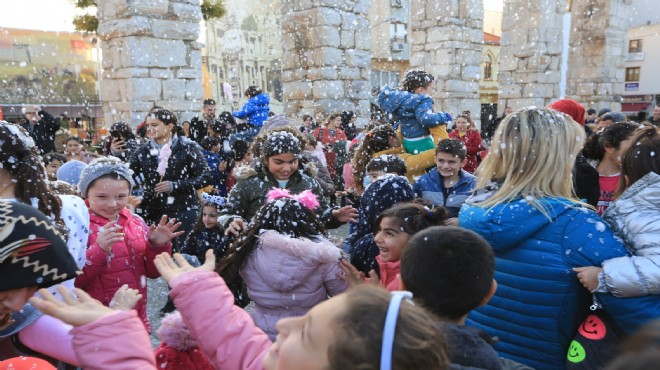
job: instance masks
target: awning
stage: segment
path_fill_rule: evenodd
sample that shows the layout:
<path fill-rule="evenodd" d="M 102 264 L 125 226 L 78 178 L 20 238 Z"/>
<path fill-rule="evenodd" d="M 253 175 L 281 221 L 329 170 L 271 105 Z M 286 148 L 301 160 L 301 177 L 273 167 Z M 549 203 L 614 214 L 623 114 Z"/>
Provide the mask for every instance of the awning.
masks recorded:
<path fill-rule="evenodd" d="M 621 104 L 623 113 L 632 113 L 636 114 L 640 111 L 644 110 L 648 107 L 650 103 L 646 102 L 648 103 L 623 103 Z"/>

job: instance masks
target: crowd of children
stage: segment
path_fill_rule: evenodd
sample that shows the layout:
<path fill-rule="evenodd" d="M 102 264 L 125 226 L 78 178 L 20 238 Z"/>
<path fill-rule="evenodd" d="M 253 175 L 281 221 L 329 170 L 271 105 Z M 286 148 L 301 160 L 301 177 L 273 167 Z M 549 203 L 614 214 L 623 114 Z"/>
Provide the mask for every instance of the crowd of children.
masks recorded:
<path fill-rule="evenodd" d="M 571 359 L 572 341 L 592 302 L 597 302 L 613 319 L 614 325 L 628 333 L 660 316 L 658 257 L 660 213 L 660 130 L 631 123 L 615 123 L 587 137 L 577 102 L 564 99 L 549 108 L 526 108 L 507 114 L 493 131 L 487 156 L 468 113 L 456 116 L 454 132 L 446 133 L 450 114 L 433 112 L 434 77 L 416 69 L 404 75 L 401 89 L 384 88 L 378 102 L 390 118 L 359 132 L 352 111 L 329 115 L 321 127 L 305 119 L 300 129 L 284 116 L 268 117 L 269 97 L 254 85 L 245 92 L 248 103 L 232 116 L 247 120 L 239 131 L 229 112 L 221 123 L 214 121 L 214 112 L 195 124 L 199 144 L 187 138 L 174 112 L 156 106 L 144 121 L 149 140 L 124 153 L 125 134 L 109 141 L 112 156 L 91 158 L 76 137 L 67 141 L 67 156 L 49 152 L 42 163 L 30 150 L 29 137 L 20 127 L 1 123 L 0 195 L 15 202 L 34 203 L 66 237 L 70 254 L 75 258 L 81 273 L 64 288 L 41 290 L 26 307 L 49 314 L 31 322 L 14 312 L 6 321 L 22 320 L 23 325 L 1 336 L 17 335 L 34 350 L 86 369 L 531 369 L 558 369 Z M 174 313 L 164 317 L 157 333 L 161 341 L 154 353 L 148 335 L 146 280 L 161 277 L 169 284 Z M 588 164 L 601 178 L 589 191 L 600 193 L 597 210 L 574 195 L 576 166 Z M 78 195 L 55 195 L 51 190 L 65 165 L 79 161 L 84 165 L 77 171 L 67 170 Z M 27 163 L 40 173 L 27 188 L 16 158 L 31 158 Z M 349 223 L 347 236 L 337 243 L 326 230 Z M 61 339 L 54 346 L 34 338 L 40 331 Z M 79 224 L 71 223 L 72 207 L 80 210 Z M 615 352 L 608 348 L 602 358 L 609 361 Z M 591 352 L 578 362 L 590 363 Z M 578 162 L 582 154 L 593 162 Z"/>

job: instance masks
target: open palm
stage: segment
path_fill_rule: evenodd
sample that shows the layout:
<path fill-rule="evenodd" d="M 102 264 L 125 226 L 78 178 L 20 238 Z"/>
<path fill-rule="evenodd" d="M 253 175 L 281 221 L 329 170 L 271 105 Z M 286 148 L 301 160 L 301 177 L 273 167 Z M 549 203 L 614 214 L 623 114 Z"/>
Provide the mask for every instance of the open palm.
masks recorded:
<path fill-rule="evenodd" d="M 215 257 L 212 250 L 210 249 L 206 251 L 205 259 L 205 263 L 199 267 L 196 268 L 190 265 L 181 254 L 177 253 L 172 256 L 165 252 L 160 254 L 155 258 L 154 263 L 160 273 L 162 278 L 168 283 L 173 279 L 189 271 L 215 271 Z"/>

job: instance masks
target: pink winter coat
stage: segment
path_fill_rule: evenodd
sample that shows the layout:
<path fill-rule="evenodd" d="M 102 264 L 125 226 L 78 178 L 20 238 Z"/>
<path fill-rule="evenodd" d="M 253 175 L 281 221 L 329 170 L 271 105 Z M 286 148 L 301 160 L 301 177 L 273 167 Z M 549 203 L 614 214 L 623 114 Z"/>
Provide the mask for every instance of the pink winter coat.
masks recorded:
<path fill-rule="evenodd" d="M 337 277 L 341 272 L 339 261 L 341 250 L 325 238 L 314 241 L 302 238 L 292 238 L 280 234 L 272 230 L 268 230 L 259 235 L 259 244 L 250 255 L 245 265 L 240 272 L 247 286 L 249 296 L 254 304 L 250 311 L 256 325 L 266 332 L 273 341 L 277 334 L 275 325 L 281 318 L 304 315 L 315 305 L 346 290 L 348 286 L 347 282 Z"/>
<path fill-rule="evenodd" d="M 139 217 L 131 213 L 128 209 L 124 208 L 119 214 L 118 224 L 123 227 L 123 231 L 125 235 L 124 241 L 115 243 L 112 247 L 112 258 L 102 250 L 96 242 L 100 228 L 110 221 L 90 211 L 90 233 L 86 255 L 87 261 L 82 274 L 75 279 L 75 286 L 82 289 L 105 305 L 109 305 L 115 293 L 124 283 L 131 288 L 139 290 L 142 297 L 135 307 L 135 309 L 149 331 L 151 330 L 146 313 L 147 292 L 146 278 L 156 278 L 160 276 L 153 262 L 155 257 L 162 252 L 171 253 L 171 242 L 159 248 L 152 246 L 148 240 L 148 228 L 145 222 Z"/>
<path fill-rule="evenodd" d="M 189 329 L 201 349 L 216 369 L 228 369 L 263 370 L 262 360 L 272 344 L 266 335 L 256 327 L 248 314 L 239 307 L 234 306 L 234 297 L 221 278 L 215 272 L 193 271 L 184 274 L 170 281 L 171 290 L 170 294 Z M 82 368 L 89 370 L 157 370 L 149 336 L 133 311 L 119 311 L 89 324 L 81 326 L 72 330 L 74 348 Z"/>
<path fill-rule="evenodd" d="M 378 262 L 380 274 L 380 285 L 389 291 L 395 291 L 400 290 L 400 282 L 397 276 L 400 272 L 400 261 L 390 262 L 383 261 L 380 255 L 376 256 L 376 261 Z"/>

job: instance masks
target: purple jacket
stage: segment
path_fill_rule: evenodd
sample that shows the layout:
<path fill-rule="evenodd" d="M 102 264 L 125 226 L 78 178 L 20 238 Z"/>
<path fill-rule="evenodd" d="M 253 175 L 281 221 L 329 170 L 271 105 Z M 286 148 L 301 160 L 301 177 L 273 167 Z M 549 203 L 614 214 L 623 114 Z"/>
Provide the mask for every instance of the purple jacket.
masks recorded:
<path fill-rule="evenodd" d="M 262 329 L 273 341 L 276 336 L 275 324 L 280 318 L 305 315 L 310 308 L 332 296 L 339 294 L 346 290 L 349 285 L 337 275 L 342 271 L 339 265 L 340 249 L 325 238 L 316 241 L 300 238 L 291 238 L 271 230 L 261 233 L 259 244 L 249 257 L 247 262 L 240 272 L 248 288 L 248 293 L 254 305 L 249 311 L 256 325 Z"/>

